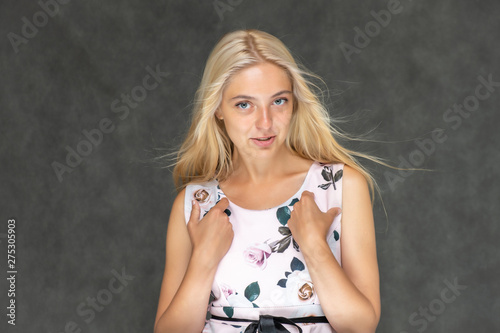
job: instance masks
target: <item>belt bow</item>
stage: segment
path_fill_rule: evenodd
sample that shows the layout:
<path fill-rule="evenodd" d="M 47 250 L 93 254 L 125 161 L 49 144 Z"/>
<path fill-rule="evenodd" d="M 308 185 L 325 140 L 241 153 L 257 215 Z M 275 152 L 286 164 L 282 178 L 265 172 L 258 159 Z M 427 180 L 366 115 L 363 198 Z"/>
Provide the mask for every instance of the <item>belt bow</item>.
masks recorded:
<path fill-rule="evenodd" d="M 245 329 L 244 333 L 290 333 L 290 331 L 285 328 L 282 324 L 287 324 L 295 326 L 298 330 L 299 333 L 303 332 L 301 328 L 292 321 L 284 317 L 278 317 L 266 315 L 260 315 L 258 321 L 254 321 Z"/>

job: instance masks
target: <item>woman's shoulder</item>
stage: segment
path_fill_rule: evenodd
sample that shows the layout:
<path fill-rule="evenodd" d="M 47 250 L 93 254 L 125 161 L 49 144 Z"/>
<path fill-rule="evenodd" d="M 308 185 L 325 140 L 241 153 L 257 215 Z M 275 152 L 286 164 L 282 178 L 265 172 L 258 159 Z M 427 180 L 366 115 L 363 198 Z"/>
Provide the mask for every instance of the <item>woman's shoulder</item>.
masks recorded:
<path fill-rule="evenodd" d="M 216 204 L 219 198 L 218 187 L 218 182 L 215 178 L 211 180 L 202 182 L 189 182 L 185 188 L 184 201 L 184 206 L 186 217 L 187 217 L 191 210 L 193 200 L 197 201 L 202 211 L 202 215 L 207 212 L 210 208 Z"/>
<path fill-rule="evenodd" d="M 344 191 L 347 198 L 352 197 L 353 200 L 358 200 L 356 199 L 363 195 L 369 193 L 369 185 L 368 181 L 364 175 L 360 171 L 353 167 L 346 164 L 343 169 L 343 177 Z"/>
<path fill-rule="evenodd" d="M 348 182 L 354 185 L 358 186 L 362 186 L 367 183 L 365 176 L 357 169 L 354 167 L 349 165 L 342 162 L 326 163 L 319 162 L 315 162 L 324 170 L 323 173 L 327 170 L 331 171 L 337 178 L 341 177 L 344 182 Z"/>
<path fill-rule="evenodd" d="M 343 168 L 343 172 L 344 180 L 359 185 L 366 184 L 366 179 L 364 175 L 354 167 L 348 165 L 344 165 Z"/>

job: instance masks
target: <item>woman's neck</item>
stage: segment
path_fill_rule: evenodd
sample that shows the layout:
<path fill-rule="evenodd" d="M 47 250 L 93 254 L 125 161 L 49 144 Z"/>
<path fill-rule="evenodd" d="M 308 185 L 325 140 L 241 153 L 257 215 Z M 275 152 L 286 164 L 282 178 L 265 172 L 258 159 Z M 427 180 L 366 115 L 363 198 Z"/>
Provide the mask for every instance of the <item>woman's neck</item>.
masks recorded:
<path fill-rule="evenodd" d="M 308 169 L 312 161 L 303 158 L 287 150 L 286 152 L 273 156 L 273 158 L 263 158 L 259 159 L 251 158 L 246 158 L 243 156 L 235 154 L 233 160 L 233 172 L 229 177 L 239 183 L 242 182 L 258 185 L 267 183 L 290 174 L 294 174 L 301 171 Z"/>

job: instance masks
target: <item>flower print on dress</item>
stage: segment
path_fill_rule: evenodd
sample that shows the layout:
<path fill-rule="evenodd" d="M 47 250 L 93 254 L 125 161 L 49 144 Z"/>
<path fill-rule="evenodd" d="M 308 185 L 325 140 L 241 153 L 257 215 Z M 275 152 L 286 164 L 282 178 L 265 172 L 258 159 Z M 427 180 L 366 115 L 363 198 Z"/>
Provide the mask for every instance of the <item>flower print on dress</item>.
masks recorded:
<path fill-rule="evenodd" d="M 278 229 L 279 233 L 284 236 L 282 239 L 273 242 L 269 244 L 273 252 L 282 253 L 288 248 L 291 243 L 293 246 L 296 251 L 299 251 L 299 246 L 293 238 L 291 232 L 288 227 L 287 223 L 290 218 L 291 214 L 291 209 L 288 207 L 291 207 L 300 200 L 294 197 L 289 204 L 278 208 L 276 212 L 276 216 L 281 225 Z"/>
<path fill-rule="evenodd" d="M 192 196 L 199 204 L 200 208 L 204 211 L 202 215 L 203 218 L 212 207 L 220 201 L 220 195 L 221 194 L 217 193 L 217 201 L 215 198 L 216 194 L 211 188 L 203 187 L 194 191 Z M 223 211 L 229 216 L 231 215 L 231 212 L 228 208 Z"/>
<path fill-rule="evenodd" d="M 200 208 L 206 211 L 207 211 L 214 205 L 214 201 L 215 201 L 213 193 L 210 189 L 206 188 L 199 188 L 193 192 L 193 199 L 195 199 L 199 204 Z"/>
<path fill-rule="evenodd" d="M 323 178 L 328 183 L 318 185 L 318 187 L 324 190 L 328 189 L 332 184 L 335 191 L 337 189 L 335 183 L 341 179 L 343 175 L 343 169 L 338 170 L 333 176 L 332 167 L 329 165 L 320 164 L 324 167 L 322 168 L 321 174 Z"/>
<path fill-rule="evenodd" d="M 288 275 L 286 285 L 286 292 L 288 300 L 293 304 L 301 303 L 304 304 L 315 304 L 317 301 L 317 295 L 314 288 L 311 277 L 307 271 L 295 271 Z"/>
<path fill-rule="evenodd" d="M 333 230 L 332 234 L 327 238 L 327 243 L 330 248 L 334 254 L 337 259 L 337 255 L 335 255 L 337 247 L 337 243 L 338 243 L 340 239 L 340 235 L 338 231 L 337 230 Z"/>
<path fill-rule="evenodd" d="M 290 230 L 288 227 L 283 226 L 278 228 L 279 233 L 283 235 L 284 236 L 283 238 L 273 242 L 269 243 L 269 245 L 272 250 L 272 252 L 281 253 L 282 253 L 288 248 L 291 243 L 293 244 L 293 248 L 297 251 L 299 251 L 299 247 L 295 240 L 294 240 Z"/>
<path fill-rule="evenodd" d="M 300 200 L 297 198 L 293 198 L 289 204 L 278 208 L 276 212 L 276 216 L 279 222 L 284 226 L 286 226 L 288 221 L 290 219 L 291 213 L 291 209 L 288 207 L 293 207 L 294 204 Z"/>
<path fill-rule="evenodd" d="M 223 294 L 226 299 L 231 295 L 235 294 L 236 292 L 236 290 L 229 286 L 223 283 L 221 283 L 220 286 L 220 288 Z"/>
<path fill-rule="evenodd" d="M 278 281 L 277 285 L 284 289 L 285 294 L 288 304 L 314 304 L 318 302 L 317 297 L 312 280 L 302 261 L 294 256 L 290 264 L 291 272 L 285 272 L 286 278 Z"/>
<path fill-rule="evenodd" d="M 245 288 L 244 295 L 242 295 L 235 291 L 226 298 L 230 306 L 223 307 L 224 313 L 230 318 L 233 316 L 235 307 L 254 308 L 258 308 L 259 306 L 253 302 L 260 296 L 260 287 L 257 281 L 251 283 Z"/>
<path fill-rule="evenodd" d="M 262 270 L 266 268 L 267 264 L 267 260 L 270 256 L 272 252 L 271 248 L 268 244 L 264 243 L 253 243 L 244 250 L 243 254 L 245 262 L 254 267 Z"/>

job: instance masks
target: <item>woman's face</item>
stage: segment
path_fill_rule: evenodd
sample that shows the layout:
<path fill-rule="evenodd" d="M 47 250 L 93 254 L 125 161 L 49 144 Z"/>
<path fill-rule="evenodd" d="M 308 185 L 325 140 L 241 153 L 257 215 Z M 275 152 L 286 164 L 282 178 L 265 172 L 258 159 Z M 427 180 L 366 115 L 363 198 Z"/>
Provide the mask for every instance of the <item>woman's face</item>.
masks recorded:
<path fill-rule="evenodd" d="M 242 70 L 233 76 L 223 93 L 221 105 L 216 114 L 217 118 L 222 118 L 229 136 L 235 147 L 236 153 L 248 157 L 270 157 L 285 148 L 284 142 L 287 136 L 293 109 L 293 102 L 292 85 L 285 71 L 276 65 L 269 63 L 262 63 Z"/>

